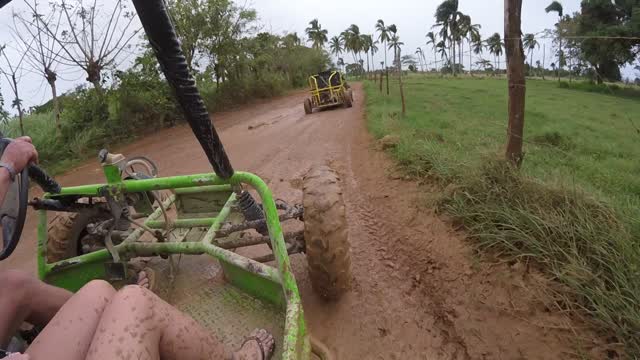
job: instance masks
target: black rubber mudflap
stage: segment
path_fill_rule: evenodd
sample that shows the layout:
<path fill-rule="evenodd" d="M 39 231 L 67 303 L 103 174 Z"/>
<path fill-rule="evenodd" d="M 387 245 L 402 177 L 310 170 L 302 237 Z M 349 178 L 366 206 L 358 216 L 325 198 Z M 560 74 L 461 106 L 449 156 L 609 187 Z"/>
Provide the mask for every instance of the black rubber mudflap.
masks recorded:
<path fill-rule="evenodd" d="M 216 174 L 225 179 L 231 177 L 234 172 L 223 146 L 212 124 L 203 101 L 196 86 L 194 78 L 189 72 L 186 61 L 172 23 L 163 0 L 133 0 L 138 15 L 164 74 L 175 93 L 177 99 L 194 134 L 200 143 Z"/>

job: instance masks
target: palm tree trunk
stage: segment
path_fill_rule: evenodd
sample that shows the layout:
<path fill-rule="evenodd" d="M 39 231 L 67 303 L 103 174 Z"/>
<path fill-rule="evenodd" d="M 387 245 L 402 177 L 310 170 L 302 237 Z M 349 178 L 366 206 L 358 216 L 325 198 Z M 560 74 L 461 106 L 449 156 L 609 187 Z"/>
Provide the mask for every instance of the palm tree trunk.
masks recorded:
<path fill-rule="evenodd" d="M 469 71 L 469 75 L 472 76 L 473 76 L 472 71 L 472 53 L 471 44 L 470 42 L 469 51 L 469 61 L 470 59 L 469 65 L 470 63 Z"/>
<path fill-rule="evenodd" d="M 386 76 L 386 88 L 387 96 L 390 95 L 389 82 L 388 64 L 387 61 L 388 61 L 387 56 L 387 43 L 385 40 L 384 44 L 385 52 L 385 62 L 384 69 Z"/>
<path fill-rule="evenodd" d="M 454 40 L 452 40 L 452 55 L 451 64 L 453 76 L 456 76 L 456 44 Z"/>

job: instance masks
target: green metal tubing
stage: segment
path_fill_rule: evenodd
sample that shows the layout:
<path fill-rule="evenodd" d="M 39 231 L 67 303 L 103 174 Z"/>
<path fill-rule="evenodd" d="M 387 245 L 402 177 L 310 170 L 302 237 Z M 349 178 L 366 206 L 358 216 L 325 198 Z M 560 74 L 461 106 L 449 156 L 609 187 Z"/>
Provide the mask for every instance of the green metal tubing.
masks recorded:
<path fill-rule="evenodd" d="M 252 273 L 256 274 L 264 279 L 277 283 L 281 283 L 280 275 L 277 270 L 269 266 L 254 261 L 227 250 L 218 247 L 213 245 L 200 242 L 192 242 L 180 243 L 168 242 L 166 243 L 132 243 L 122 244 L 117 247 L 119 252 L 123 254 L 130 252 L 137 254 L 189 254 L 196 255 L 205 253 L 211 256 L 245 269 L 251 269 Z"/>
<path fill-rule="evenodd" d="M 217 218 L 196 218 L 194 219 L 178 219 L 170 222 L 170 228 L 183 228 L 204 227 L 208 228 L 212 226 Z M 145 222 L 145 225 L 153 229 L 165 229 L 165 222 L 161 220 L 158 221 L 149 221 Z"/>
<path fill-rule="evenodd" d="M 232 191 L 232 186 L 227 184 L 223 185 L 217 185 L 203 186 L 187 188 L 183 188 L 175 189 L 175 193 L 178 195 L 194 194 L 206 192 L 227 192 Z"/>
<path fill-rule="evenodd" d="M 216 232 L 219 230 L 223 223 L 230 214 L 232 204 L 236 201 L 236 194 L 232 193 L 227 201 L 216 218 L 214 222 L 208 231 L 203 238 L 202 242 L 206 244 L 212 244 L 212 243 L 216 236 Z"/>
<path fill-rule="evenodd" d="M 48 229 L 47 210 L 39 210 L 38 213 L 39 220 L 37 232 L 38 232 L 37 251 L 37 263 L 38 275 L 40 279 L 44 279 L 46 275 L 47 271 L 46 256 L 46 244 L 48 237 Z"/>
<path fill-rule="evenodd" d="M 276 206 L 271 191 L 263 180 L 257 176 L 249 173 L 240 172 L 236 172 L 231 180 L 251 185 L 258 193 L 262 201 L 263 208 L 266 216 L 268 229 L 276 261 L 281 278 L 284 293 L 287 304 L 287 316 L 285 322 L 285 337 L 283 347 L 284 350 L 283 359 L 288 359 L 309 358 L 309 353 L 308 336 L 306 326 L 304 326 L 304 314 L 302 308 L 300 294 L 292 271 Z"/>

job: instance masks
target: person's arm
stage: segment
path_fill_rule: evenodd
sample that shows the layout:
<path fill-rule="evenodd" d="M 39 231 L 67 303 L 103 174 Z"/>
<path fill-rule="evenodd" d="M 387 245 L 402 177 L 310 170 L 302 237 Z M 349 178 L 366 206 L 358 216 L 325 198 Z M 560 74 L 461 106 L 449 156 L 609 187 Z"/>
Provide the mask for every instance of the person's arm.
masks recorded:
<path fill-rule="evenodd" d="M 29 137 L 20 137 L 7 145 L 0 159 L 1 162 L 11 167 L 18 174 L 27 166 L 31 163 L 37 163 L 38 159 L 38 154 Z M 9 169 L 5 167 L 0 167 L 0 205 L 3 204 L 6 195 L 12 183 L 11 174 Z"/>

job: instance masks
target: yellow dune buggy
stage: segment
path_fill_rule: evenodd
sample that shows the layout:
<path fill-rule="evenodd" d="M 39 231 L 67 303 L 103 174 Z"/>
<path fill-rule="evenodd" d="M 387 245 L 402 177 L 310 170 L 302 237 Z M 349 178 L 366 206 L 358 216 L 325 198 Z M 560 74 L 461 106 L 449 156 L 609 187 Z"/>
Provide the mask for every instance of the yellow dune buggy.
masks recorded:
<path fill-rule="evenodd" d="M 305 99 L 304 104 L 305 114 L 311 114 L 315 108 L 320 109 L 339 106 L 352 107 L 353 101 L 353 91 L 347 83 L 342 73 L 335 71 L 325 71 L 309 77 L 309 82 L 311 97 Z"/>

